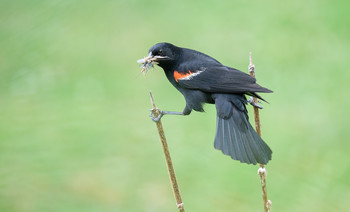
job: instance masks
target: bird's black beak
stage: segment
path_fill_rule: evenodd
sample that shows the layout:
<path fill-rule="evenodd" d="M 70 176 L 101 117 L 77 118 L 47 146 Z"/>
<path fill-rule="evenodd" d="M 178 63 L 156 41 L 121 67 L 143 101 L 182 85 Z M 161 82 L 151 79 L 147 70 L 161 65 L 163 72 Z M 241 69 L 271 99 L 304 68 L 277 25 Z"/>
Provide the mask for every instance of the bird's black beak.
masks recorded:
<path fill-rule="evenodd" d="M 137 60 L 137 63 L 142 64 L 146 63 L 146 62 L 150 63 L 151 62 L 157 62 L 163 59 L 171 59 L 167 56 L 153 56 L 151 51 L 148 56 L 141 59 Z"/>
<path fill-rule="evenodd" d="M 153 56 L 151 51 L 148 56 L 141 59 L 137 60 L 137 63 L 142 64 L 142 69 L 141 71 L 145 76 L 150 67 L 154 67 L 155 63 L 156 63 L 162 60 L 163 59 L 170 59 L 169 57 L 165 56 Z"/>

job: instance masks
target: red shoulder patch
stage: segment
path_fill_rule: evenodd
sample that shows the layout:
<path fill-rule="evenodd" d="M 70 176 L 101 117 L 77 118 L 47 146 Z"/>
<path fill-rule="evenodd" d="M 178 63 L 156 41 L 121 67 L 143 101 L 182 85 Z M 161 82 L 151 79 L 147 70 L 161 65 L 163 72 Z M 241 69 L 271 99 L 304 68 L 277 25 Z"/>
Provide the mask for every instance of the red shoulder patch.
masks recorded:
<path fill-rule="evenodd" d="M 174 73 L 174 77 L 177 83 L 178 81 L 178 79 L 184 78 L 189 76 L 193 74 L 189 69 L 188 73 L 179 73 L 179 72 L 175 70 Z"/>

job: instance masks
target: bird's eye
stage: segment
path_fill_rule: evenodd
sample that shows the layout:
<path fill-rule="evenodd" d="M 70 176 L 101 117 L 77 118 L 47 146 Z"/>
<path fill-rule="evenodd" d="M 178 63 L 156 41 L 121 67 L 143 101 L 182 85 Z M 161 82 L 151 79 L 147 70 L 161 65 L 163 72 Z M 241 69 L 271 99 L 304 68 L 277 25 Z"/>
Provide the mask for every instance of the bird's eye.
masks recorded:
<path fill-rule="evenodd" d="M 164 53 L 162 49 L 161 48 L 158 52 L 159 55 L 163 55 Z"/>

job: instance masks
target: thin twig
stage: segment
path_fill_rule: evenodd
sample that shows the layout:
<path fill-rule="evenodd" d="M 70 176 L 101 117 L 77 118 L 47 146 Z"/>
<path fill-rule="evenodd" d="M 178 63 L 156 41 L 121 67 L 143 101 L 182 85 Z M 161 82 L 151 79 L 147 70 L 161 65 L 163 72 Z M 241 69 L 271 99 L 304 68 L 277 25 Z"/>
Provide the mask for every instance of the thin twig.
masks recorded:
<path fill-rule="evenodd" d="M 258 174 L 260 178 L 261 182 L 262 189 L 262 193 L 264 205 L 264 211 L 266 212 L 270 212 L 272 202 L 269 200 L 268 199 L 267 195 L 266 180 L 267 172 L 263 164 L 259 164 Z M 254 106 L 254 115 L 256 131 L 261 138 L 261 126 L 260 121 L 259 108 Z M 249 67 L 248 65 L 250 75 L 255 78 L 255 66 L 252 61 L 251 51 L 249 55 L 250 62 Z M 258 102 L 257 98 L 253 97 L 253 101 L 256 103 L 258 103 Z"/>
<path fill-rule="evenodd" d="M 184 207 L 180 193 L 176 178 L 175 173 L 173 166 L 172 161 L 167 143 L 161 120 L 160 120 L 156 122 L 156 124 L 163 149 L 168 170 L 169 176 L 172 186 L 174 194 L 177 204 L 177 208 L 178 208 L 180 212 L 184 212 Z M 158 108 L 155 105 L 153 97 L 151 91 L 149 92 L 152 106 L 152 114 L 156 117 L 158 117 L 160 113 Z"/>

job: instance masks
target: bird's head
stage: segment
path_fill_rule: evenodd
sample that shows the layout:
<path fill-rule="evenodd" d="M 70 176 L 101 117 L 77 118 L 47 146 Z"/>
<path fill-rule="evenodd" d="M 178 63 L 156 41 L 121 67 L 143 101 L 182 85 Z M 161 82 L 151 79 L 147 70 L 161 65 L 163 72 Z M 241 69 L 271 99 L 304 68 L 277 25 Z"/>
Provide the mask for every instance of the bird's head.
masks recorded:
<path fill-rule="evenodd" d="M 148 56 L 137 61 L 138 63 L 143 64 L 142 69 L 142 71 L 145 75 L 149 68 L 154 66 L 155 63 L 164 69 L 168 68 L 169 67 L 175 63 L 177 57 L 179 56 L 181 49 L 169 43 L 158 43 L 156 44 L 150 48 L 148 52 L 149 54 Z"/>

